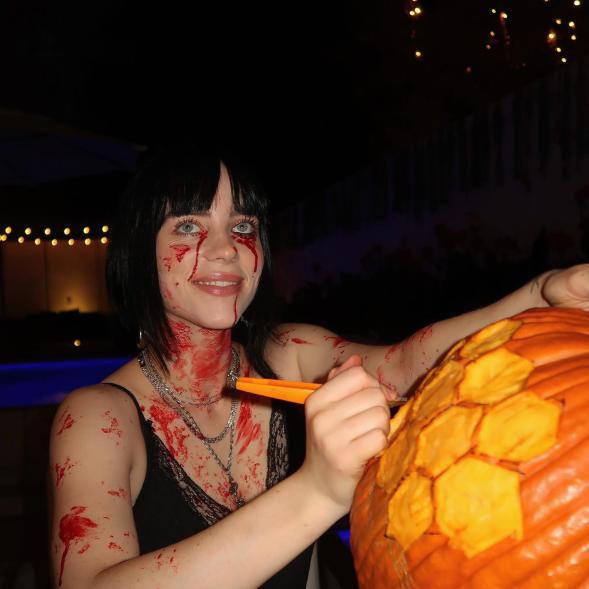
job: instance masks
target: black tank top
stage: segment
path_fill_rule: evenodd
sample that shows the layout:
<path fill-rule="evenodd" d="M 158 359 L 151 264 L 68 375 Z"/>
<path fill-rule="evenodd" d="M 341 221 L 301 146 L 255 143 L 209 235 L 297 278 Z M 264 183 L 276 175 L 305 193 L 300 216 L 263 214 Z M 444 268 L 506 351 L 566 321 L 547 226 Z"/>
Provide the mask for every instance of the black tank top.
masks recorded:
<path fill-rule="evenodd" d="M 147 465 L 145 479 L 133 508 L 134 517 L 141 554 L 157 550 L 187 538 L 207 528 L 230 513 L 229 509 L 212 498 L 186 474 L 183 468 L 170 453 L 165 445 L 155 433 L 151 421 L 146 420 L 135 397 L 131 391 L 115 383 L 104 383 L 115 387 L 128 395 L 136 407 L 146 448 Z M 287 443 L 287 431 L 291 431 L 283 410 L 273 405 L 270 423 L 267 463 L 266 487 L 270 488 L 289 474 L 289 457 Z M 305 589 L 313 547 L 309 547 L 285 567 L 260 587 L 266 589 Z"/>

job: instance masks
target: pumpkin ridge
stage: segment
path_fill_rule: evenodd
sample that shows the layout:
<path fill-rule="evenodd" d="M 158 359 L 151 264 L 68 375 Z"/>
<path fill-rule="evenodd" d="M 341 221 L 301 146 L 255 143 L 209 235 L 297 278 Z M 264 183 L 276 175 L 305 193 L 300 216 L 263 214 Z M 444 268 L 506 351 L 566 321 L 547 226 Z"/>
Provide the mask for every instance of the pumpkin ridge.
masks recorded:
<path fill-rule="evenodd" d="M 549 562 L 555 560 L 569 547 L 585 536 L 589 530 L 589 518 L 577 532 L 577 536 L 571 537 L 567 536 L 563 544 L 554 545 L 550 543 L 551 532 L 556 532 L 558 527 L 565 527 L 568 520 L 585 511 L 589 510 L 589 506 L 581 504 L 574 506 L 562 514 L 562 521 L 553 521 L 540 528 L 534 536 L 523 540 L 521 544 L 507 546 L 502 553 L 494 555 L 492 561 L 486 560 L 479 569 L 470 569 L 472 576 L 472 582 L 481 583 L 493 581 L 501 586 L 512 587 L 512 583 L 520 583 L 525 581 L 536 572 L 536 558 L 525 557 L 517 560 L 523 563 L 524 570 L 517 569 L 511 566 L 511 560 L 517 558 L 523 554 L 537 553 L 533 546 L 543 541 L 549 549 L 553 549 L 552 555 Z M 489 579 L 484 579 L 489 575 L 494 575 Z M 526 564 L 529 570 L 525 570 Z M 545 550 L 542 555 L 546 554 Z"/>
<path fill-rule="evenodd" d="M 562 480 L 563 475 L 567 481 L 567 473 L 573 471 L 577 474 L 576 478 L 585 483 L 585 492 L 589 487 L 589 438 L 585 438 L 581 443 L 572 448 L 552 463 L 550 472 L 546 473 L 546 467 L 523 481 L 521 487 L 521 495 L 523 503 L 527 505 L 530 517 L 523 520 L 529 524 L 535 527 L 535 522 L 546 516 L 548 509 L 547 502 L 563 505 L 570 501 L 556 500 L 561 498 L 555 493 L 559 492 L 566 494 L 571 488 L 554 490 L 554 483 L 550 479 Z M 570 498 L 571 503 L 578 496 Z M 533 496 L 529 497 L 533 488 L 534 490 Z M 529 515 L 524 512 L 524 516 Z"/>
<path fill-rule="evenodd" d="M 589 337 L 581 334 L 561 334 L 550 335 L 552 334 L 544 334 L 518 340 L 512 340 L 505 344 L 505 348 L 512 352 L 532 361 L 535 366 L 540 366 L 549 362 L 554 362 L 566 358 L 571 358 L 584 355 L 589 351 Z"/>
<path fill-rule="evenodd" d="M 553 377 L 558 374 L 565 375 L 570 370 L 579 366 L 579 364 L 585 365 L 589 365 L 589 351 L 587 354 L 557 361 L 551 364 L 541 366 L 537 366 L 528 379 L 527 386 L 531 387 L 541 382 L 547 378 Z"/>
<path fill-rule="evenodd" d="M 558 563 L 553 561 L 548 563 L 540 570 L 538 570 L 534 576 L 514 587 L 514 589 L 541 589 L 544 587 L 547 589 L 553 589 L 554 586 L 549 577 L 556 566 L 562 568 L 563 561 L 578 560 L 576 561 L 585 562 L 589 561 L 589 537 L 585 537 L 564 552 L 562 559 L 558 559 Z M 569 566 L 565 569 L 571 574 L 567 580 L 563 575 L 559 575 L 560 582 L 557 589 L 576 589 L 579 582 L 586 580 L 586 571 L 581 569 L 581 567 Z M 582 552 L 581 557 L 574 558 L 578 552 Z M 563 579 L 567 584 L 562 584 Z M 579 574 L 584 576 L 579 578 Z"/>

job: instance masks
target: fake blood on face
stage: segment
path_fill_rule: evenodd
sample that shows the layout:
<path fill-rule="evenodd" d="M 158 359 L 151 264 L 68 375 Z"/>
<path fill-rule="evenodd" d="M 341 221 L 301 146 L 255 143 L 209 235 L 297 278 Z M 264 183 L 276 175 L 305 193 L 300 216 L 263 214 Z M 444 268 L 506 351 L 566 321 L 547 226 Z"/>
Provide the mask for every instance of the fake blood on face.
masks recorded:
<path fill-rule="evenodd" d="M 249 237 L 241 236 L 234 236 L 235 241 L 240 244 L 245 246 L 251 251 L 254 256 L 254 267 L 253 272 L 256 273 L 258 266 L 258 252 L 256 248 L 256 240 L 254 236 Z"/>
<path fill-rule="evenodd" d="M 172 248 L 175 252 L 175 255 L 177 262 L 181 263 L 183 259 L 187 252 L 190 251 L 190 247 L 186 245 L 173 245 Z"/>
<path fill-rule="evenodd" d="M 196 248 L 196 252 L 194 265 L 190 276 L 188 280 L 192 281 L 197 272 L 198 266 L 199 257 L 200 249 L 205 239 L 207 238 L 208 234 L 205 230 L 198 234 L 198 238 Z"/>
<path fill-rule="evenodd" d="M 59 537 L 64 546 L 61 561 L 58 585 L 61 587 L 66 557 L 71 546 L 77 543 L 88 535 L 89 530 L 97 527 L 97 524 L 89 518 L 80 515 L 87 509 L 83 506 L 75 506 L 70 509 L 70 512 L 61 518 L 59 528 Z M 83 546 L 80 553 L 84 552 L 89 548 Z"/>

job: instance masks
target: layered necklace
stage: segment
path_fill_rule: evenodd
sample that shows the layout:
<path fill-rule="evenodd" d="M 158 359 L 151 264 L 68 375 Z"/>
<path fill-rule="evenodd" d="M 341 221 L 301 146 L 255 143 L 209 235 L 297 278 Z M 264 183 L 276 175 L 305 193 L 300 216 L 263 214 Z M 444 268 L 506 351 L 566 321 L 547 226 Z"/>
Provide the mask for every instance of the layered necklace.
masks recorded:
<path fill-rule="evenodd" d="M 239 404 L 237 396 L 233 396 L 228 420 L 222 431 L 216 436 L 208 437 L 204 435 L 193 417 L 186 408 L 178 392 L 165 382 L 153 365 L 147 349 L 143 349 L 138 356 L 139 365 L 143 373 L 153 387 L 159 394 L 167 405 L 171 407 L 184 422 L 191 432 L 202 442 L 206 449 L 224 473 L 229 483 L 229 492 L 237 507 L 243 506 L 245 502 L 238 492 L 238 485 L 231 473 L 235 432 L 235 424 L 238 404 Z M 231 362 L 226 379 L 227 387 L 234 389 L 240 370 L 240 360 L 238 352 L 231 345 Z M 227 462 L 225 465 L 211 445 L 224 439 L 229 432 L 229 450 Z M 194 404 L 198 406 L 206 406 L 217 402 L 223 395 L 219 395 L 216 399 Z"/>

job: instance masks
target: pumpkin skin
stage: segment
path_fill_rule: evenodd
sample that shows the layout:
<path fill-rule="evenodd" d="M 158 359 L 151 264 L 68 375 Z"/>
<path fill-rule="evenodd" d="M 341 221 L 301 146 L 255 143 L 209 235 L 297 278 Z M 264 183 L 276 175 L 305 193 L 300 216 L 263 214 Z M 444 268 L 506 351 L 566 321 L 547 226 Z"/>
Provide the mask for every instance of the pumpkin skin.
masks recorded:
<path fill-rule="evenodd" d="M 428 373 L 409 402 L 392 418 L 388 449 L 369 463 L 358 486 L 350 515 L 352 552 L 360 588 L 471 589 L 544 589 L 589 587 L 589 314 L 578 309 L 533 309 L 487 327 L 455 345 L 435 368 Z"/>

